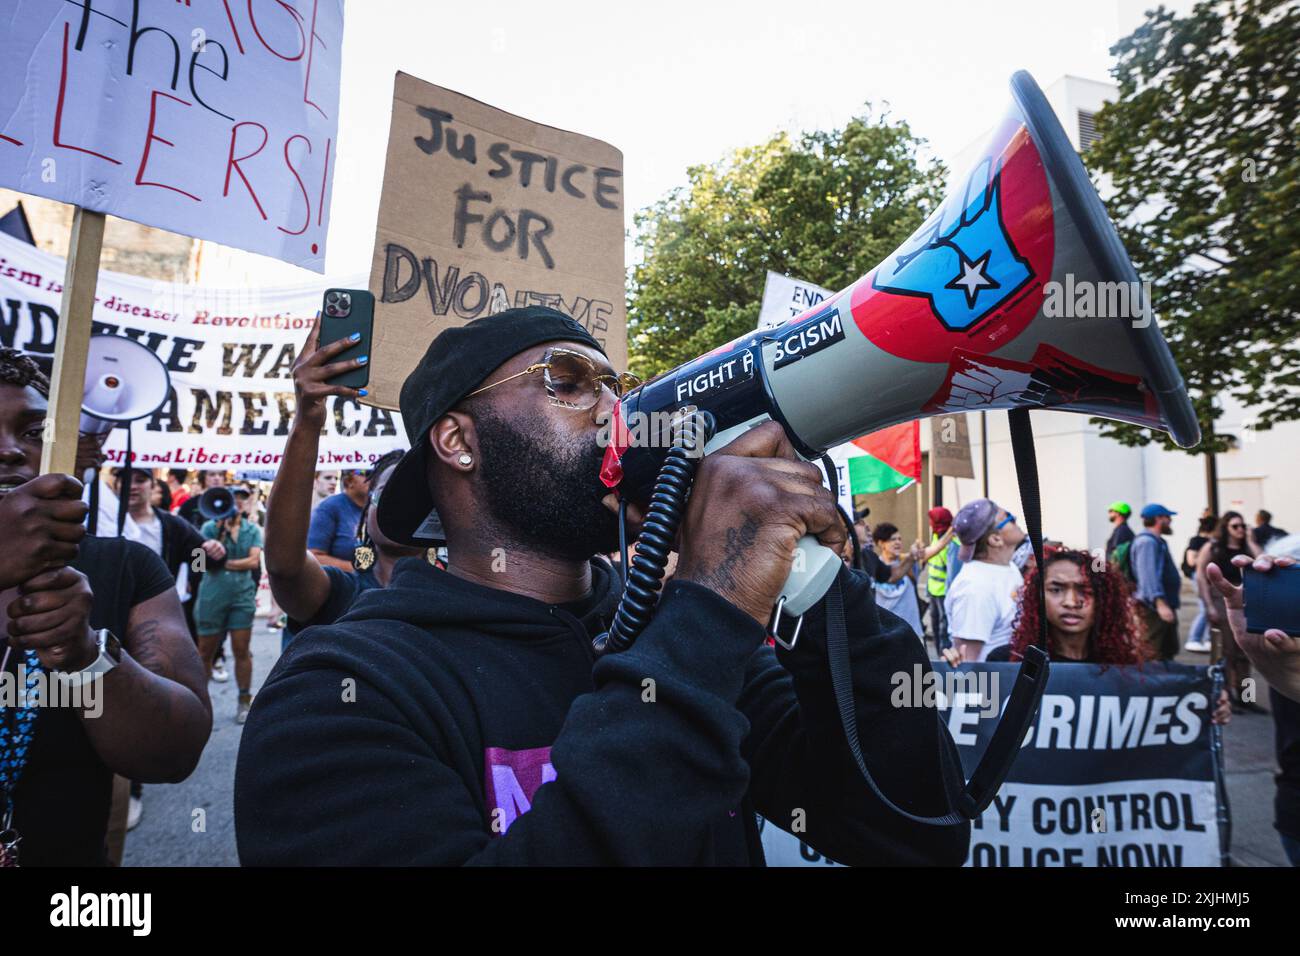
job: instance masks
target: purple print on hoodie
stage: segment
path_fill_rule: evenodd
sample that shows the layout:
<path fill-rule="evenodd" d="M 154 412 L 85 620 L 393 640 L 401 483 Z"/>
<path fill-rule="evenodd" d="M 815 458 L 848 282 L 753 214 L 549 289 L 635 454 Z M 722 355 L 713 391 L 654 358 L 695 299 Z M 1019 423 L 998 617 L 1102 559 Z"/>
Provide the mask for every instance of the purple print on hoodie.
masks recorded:
<path fill-rule="evenodd" d="M 541 785 L 556 778 L 556 773 L 550 761 L 551 747 L 545 747 L 515 751 L 502 748 L 489 747 L 485 749 L 485 792 L 494 832 L 504 833 L 519 816 L 530 809 L 535 793 Z"/>

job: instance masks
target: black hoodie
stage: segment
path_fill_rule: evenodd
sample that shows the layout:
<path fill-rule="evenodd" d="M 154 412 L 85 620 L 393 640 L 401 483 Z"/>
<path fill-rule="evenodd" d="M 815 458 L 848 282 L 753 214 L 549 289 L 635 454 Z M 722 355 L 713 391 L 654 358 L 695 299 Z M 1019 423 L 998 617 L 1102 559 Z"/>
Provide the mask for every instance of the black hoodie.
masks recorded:
<path fill-rule="evenodd" d="M 961 864 L 967 853 L 970 825 L 934 827 L 910 823 L 872 797 L 847 751 L 829 683 L 821 606 L 808 613 L 793 653 L 767 646 L 763 628 L 723 598 L 692 582 L 670 581 L 649 626 L 630 650 L 595 661 L 590 645 L 617 603 L 618 583 L 606 564 L 593 562 L 593 594 L 578 606 L 555 606 L 465 581 L 415 558 L 400 561 L 389 587 L 365 592 L 339 622 L 302 631 L 260 690 L 245 727 L 235 776 L 235 814 L 240 859 L 246 865 L 762 865 L 755 811 L 845 864 Z M 865 575 L 845 570 L 842 574 L 860 732 L 868 766 L 886 795 L 910 812 L 934 816 L 949 810 L 939 769 L 941 747 L 958 767 L 955 748 L 935 709 L 891 707 L 891 675 L 930 665 L 908 625 L 877 606 Z"/>

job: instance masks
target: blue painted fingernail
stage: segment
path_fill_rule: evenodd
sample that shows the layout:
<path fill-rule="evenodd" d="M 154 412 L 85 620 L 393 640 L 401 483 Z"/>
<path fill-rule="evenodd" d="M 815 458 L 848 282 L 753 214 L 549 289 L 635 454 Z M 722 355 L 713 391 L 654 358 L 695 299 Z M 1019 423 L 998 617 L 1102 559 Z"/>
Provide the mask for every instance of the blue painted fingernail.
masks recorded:
<path fill-rule="evenodd" d="M 358 390 L 358 394 L 361 396 L 366 396 L 369 392 L 365 389 L 363 388 Z"/>
<path fill-rule="evenodd" d="M 352 341 L 359 341 L 361 337 L 361 333 L 357 332 L 353 332 L 348 338 Z"/>
<path fill-rule="evenodd" d="M 366 364 L 368 361 L 368 355 L 364 355 L 357 359 L 358 364 Z"/>

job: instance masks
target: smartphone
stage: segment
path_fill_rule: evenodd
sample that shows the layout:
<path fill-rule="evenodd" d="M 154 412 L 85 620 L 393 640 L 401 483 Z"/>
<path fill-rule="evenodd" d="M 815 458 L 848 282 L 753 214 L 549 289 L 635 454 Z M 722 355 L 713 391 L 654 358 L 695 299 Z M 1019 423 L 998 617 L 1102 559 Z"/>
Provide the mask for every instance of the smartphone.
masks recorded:
<path fill-rule="evenodd" d="M 356 345 L 347 349 L 332 359 L 331 364 L 372 355 L 374 296 L 366 290 L 332 288 L 325 292 L 323 300 L 319 347 L 325 346 L 359 332 L 360 337 Z M 368 364 L 326 380 L 331 383 L 361 389 L 368 384 L 370 368 Z"/>
<path fill-rule="evenodd" d="M 1261 633 L 1269 629 L 1279 629 L 1291 636 L 1300 636 L 1300 565 L 1283 568 L 1274 567 L 1271 571 L 1262 573 L 1249 568 L 1243 571 L 1244 599 L 1248 632 Z"/>

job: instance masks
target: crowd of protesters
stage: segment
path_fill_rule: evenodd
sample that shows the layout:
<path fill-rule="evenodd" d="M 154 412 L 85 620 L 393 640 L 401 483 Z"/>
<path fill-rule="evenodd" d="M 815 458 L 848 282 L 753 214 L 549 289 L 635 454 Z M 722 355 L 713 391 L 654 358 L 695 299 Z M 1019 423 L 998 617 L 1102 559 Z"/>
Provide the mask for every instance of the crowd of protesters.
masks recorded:
<path fill-rule="evenodd" d="M 1241 651 L 1229 622 L 1227 585 L 1241 587 L 1242 569 L 1261 556 L 1268 541 L 1287 536 L 1264 510 L 1257 514 L 1253 531 L 1240 513 L 1231 510 L 1218 517 L 1203 515 L 1178 565 L 1165 539 L 1173 533 L 1174 512 L 1157 502 L 1140 509 L 1141 531 L 1131 528 L 1132 507 L 1121 501 L 1107 507 L 1112 530 L 1103 550 L 1074 550 L 1045 537 L 1044 545 L 1049 652 L 1063 659 L 1118 664 L 1173 660 L 1180 652 L 1177 613 L 1182 601 L 1182 576 L 1192 581 L 1200 608 L 1184 651 L 1209 654 L 1211 632 L 1222 651 L 1234 709 L 1262 710 L 1251 701 L 1241 699 L 1239 690 L 1251 675 L 1251 659 Z M 955 514 L 940 506 L 929 511 L 930 546 L 916 542 L 908 549 L 898 528 L 890 523 L 869 524 L 870 508 L 858 509 L 856 527 L 860 540 L 875 546 L 858 557 L 858 564 L 875 579 L 878 605 L 903 618 L 919 638 L 933 640 L 935 655 L 953 662 L 1018 659 L 1017 639 L 1037 635 L 1041 615 L 1037 567 L 1028 537 L 1017 516 L 985 497 L 968 503 Z"/>
<path fill-rule="evenodd" d="M 141 817 L 141 784 L 181 780 L 194 768 L 214 719 L 205 680 L 229 681 L 224 648 L 230 648 L 238 694 L 233 720 L 249 724 L 236 787 L 241 856 L 247 862 L 517 862 L 570 859 L 683 862 L 660 844 L 652 794 L 638 804 L 645 819 L 597 834 L 576 810 L 584 792 L 625 793 L 654 775 L 632 760 L 621 783 L 600 726 L 620 713 L 639 748 L 656 739 L 661 755 L 740 746 L 734 721 L 711 710 L 731 698 L 765 742 L 752 748 L 727 805 L 751 801 L 768 817 L 813 798 L 803 791 L 845 758 L 836 748 L 797 755 L 809 779 L 789 782 L 774 772 L 797 746 L 783 723 L 823 676 L 783 650 L 733 686 L 696 667 L 675 633 L 703 626 L 739 660 L 754 650 L 741 636 L 762 625 L 772 601 L 735 583 L 727 562 L 761 562 L 756 551 L 738 557 L 723 524 L 751 502 L 739 477 L 712 496 L 705 476 L 695 496 L 729 504 L 674 562 L 645 655 L 626 654 L 627 668 L 676 661 L 663 675 L 685 706 L 680 724 L 645 726 L 645 709 L 623 703 L 643 677 L 604 664 L 602 688 L 590 687 L 592 658 L 570 653 L 609 625 L 619 574 L 600 554 L 612 553 L 609 502 L 585 501 L 595 474 L 594 436 L 571 436 L 573 417 L 617 393 L 598 346 L 555 312 L 516 309 L 521 352 L 476 325 L 438 337 L 402 394 L 413 449 L 386 454 L 365 471 L 316 472 L 327 398 L 357 394 L 329 380 L 357 363 L 335 361 L 350 341 L 319 347 L 315 329 L 293 367 L 297 411 L 265 507 L 258 484 L 220 471 L 113 472 L 112 491 L 124 497 L 131 532 L 124 537 L 88 537 L 78 482 L 37 473 L 48 384 L 33 362 L 8 349 L 0 357 L 0 509 L 33 543 L 28 555 L 0 554 L 0 577 L 17 665 L 72 670 L 105 660 L 108 722 L 65 720 L 43 713 L 12 724 L 33 747 L 19 778 L 8 766 L 2 813 L 23 836 L 23 864 L 112 862 L 113 775 L 132 781 L 128 825 Z M 928 513 L 928 543 L 905 544 L 901 529 L 858 510 L 851 550 L 838 519 L 818 527 L 864 574 L 845 578 L 855 631 L 890 637 L 855 649 L 853 670 L 907 665 L 926 644 L 949 663 L 1017 661 L 1042 638 L 1053 661 L 1139 667 L 1173 659 L 1180 649 L 1177 617 L 1184 577 L 1192 581 L 1200 610 L 1184 650 L 1223 657 L 1227 691 L 1213 711 L 1215 724 L 1261 706 L 1246 692 L 1254 661 L 1269 682 L 1299 696 L 1294 665 L 1277 640 L 1245 633 L 1241 573 L 1283 532 L 1261 511 L 1251 530 L 1237 511 L 1203 518 L 1177 563 L 1167 544 L 1175 512 L 1149 503 L 1134 531 L 1127 502 L 1109 506 L 1112 534 L 1100 554 L 1047 542 L 1040 568 L 1016 515 L 983 498 Z M 497 713 L 498 739 L 532 740 L 540 724 L 568 766 L 567 781 L 506 844 L 478 831 L 483 769 L 415 756 L 469 749 L 456 735 L 479 735 L 494 676 L 511 687 L 512 710 Z M 842 800 L 844 820 L 813 836 L 846 861 L 960 862 L 967 840 L 933 829 L 899 829 L 854 787 Z M 254 707 L 251 638 L 263 568 L 270 592 L 269 625 L 282 630 L 280 663 L 266 684 L 271 699 Z M 752 833 L 700 818 L 710 837 L 690 860 L 753 862 Z M 793 456 L 775 427 L 756 430 L 734 459 L 787 475 Z M 302 791 L 301 784 L 359 770 L 397 802 L 358 806 L 359 793 Z M 927 754 L 936 738 L 932 722 L 909 714 L 875 756 Z M 677 770 L 701 807 L 716 803 L 721 771 L 690 757 Z M 527 399 L 544 378 L 551 418 L 475 398 L 501 385 Z M 366 680 L 365 706 L 338 714 L 339 680 Z M 602 711 L 561 726 L 575 693 L 602 694 Z M 891 783 L 924 803 L 943 789 L 921 774 Z M 361 814 L 384 838 L 363 846 L 341 837 Z M 79 474 L 103 466 L 100 445 L 83 439 Z M 555 399 L 561 368 L 590 399 Z M 457 660 L 424 629 L 446 634 L 470 655 Z M 807 713 L 806 739 L 839 739 Z M 446 798 L 435 818 L 418 810 L 430 791 Z M 1274 712 L 1294 722 L 1296 704 L 1275 693 Z M 578 441 L 583 454 L 564 452 L 562 440 Z M 867 615 L 863 600 L 891 613 Z"/>

